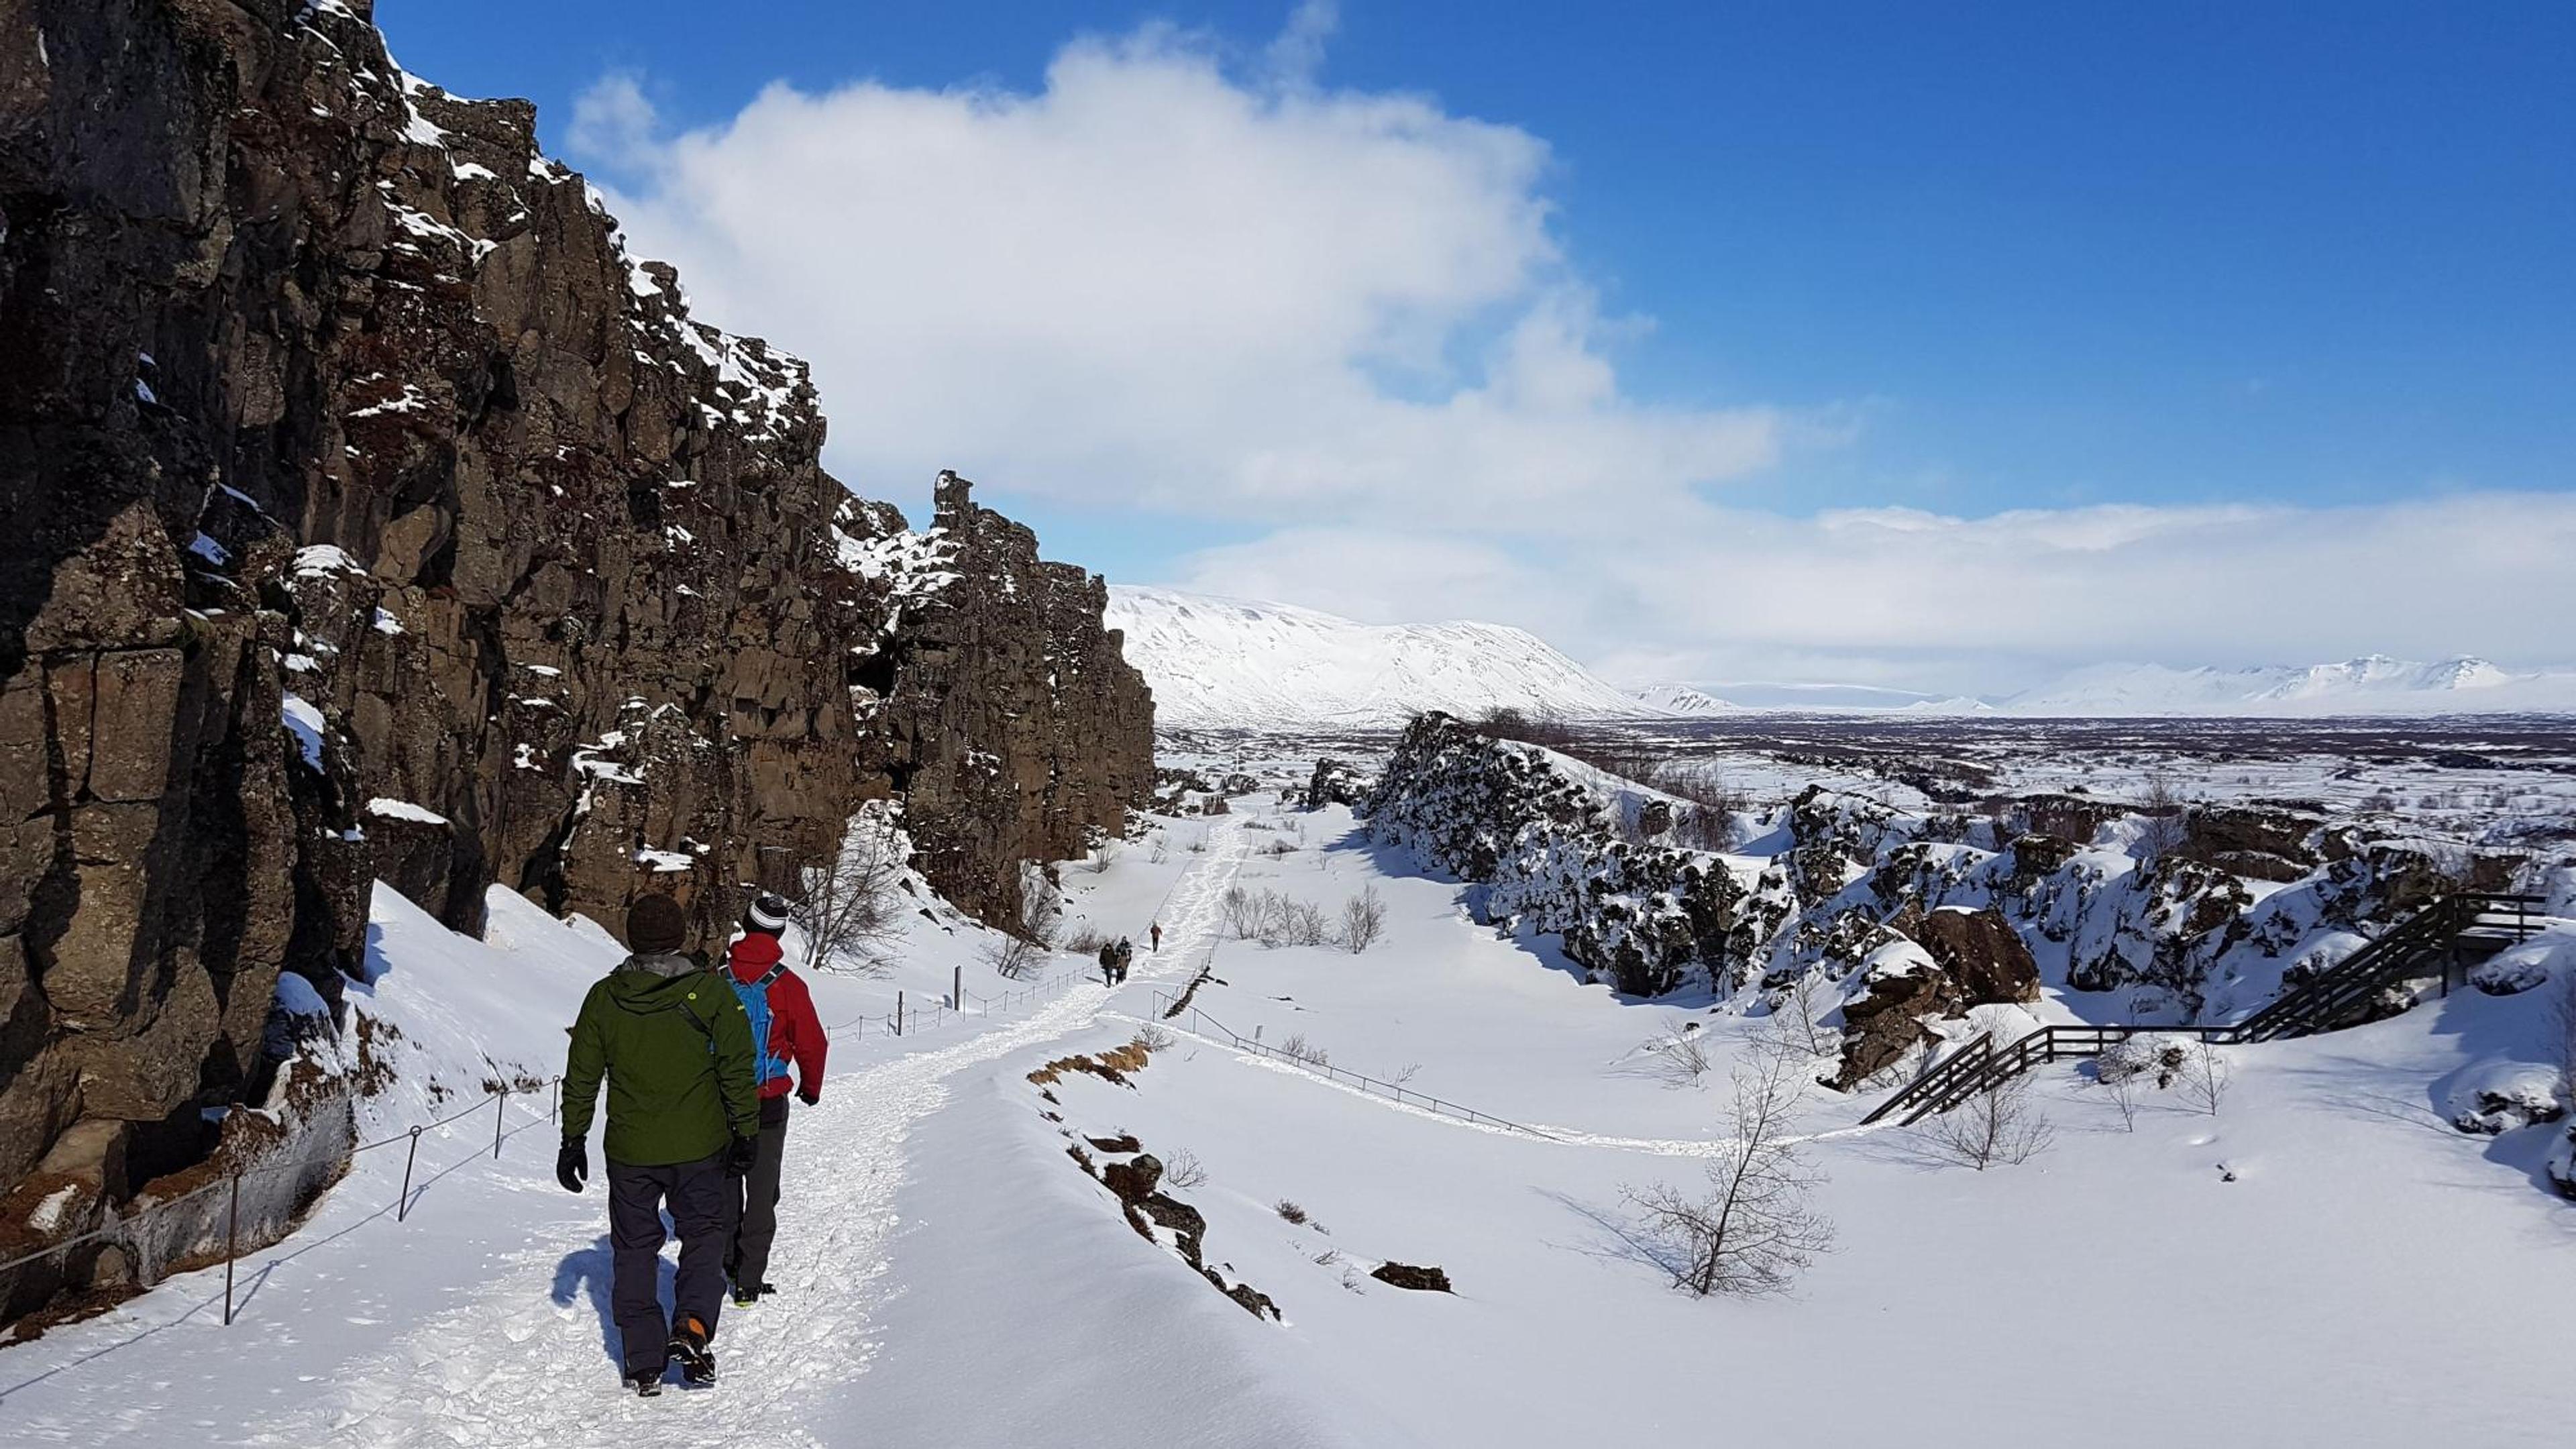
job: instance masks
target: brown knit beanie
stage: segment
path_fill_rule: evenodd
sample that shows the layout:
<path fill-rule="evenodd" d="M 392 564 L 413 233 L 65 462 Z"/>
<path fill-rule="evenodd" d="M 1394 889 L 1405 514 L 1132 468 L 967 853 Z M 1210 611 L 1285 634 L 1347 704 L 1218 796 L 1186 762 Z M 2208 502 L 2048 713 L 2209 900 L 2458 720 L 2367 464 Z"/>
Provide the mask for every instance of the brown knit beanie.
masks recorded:
<path fill-rule="evenodd" d="M 662 894 L 648 894 L 637 899 L 630 905 L 626 918 L 626 944 L 636 954 L 664 954 L 677 952 L 684 943 L 687 930 L 686 916 L 675 898 Z"/>

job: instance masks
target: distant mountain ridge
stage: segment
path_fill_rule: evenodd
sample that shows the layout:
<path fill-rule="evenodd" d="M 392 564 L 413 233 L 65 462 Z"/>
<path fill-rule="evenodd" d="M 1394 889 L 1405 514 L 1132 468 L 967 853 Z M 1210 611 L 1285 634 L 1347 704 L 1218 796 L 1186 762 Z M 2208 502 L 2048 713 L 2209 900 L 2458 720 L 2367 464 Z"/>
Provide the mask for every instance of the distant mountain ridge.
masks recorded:
<path fill-rule="evenodd" d="M 1158 724 L 1187 727 L 1258 728 L 1285 726 L 1398 727 L 1426 708 L 1473 718 L 1499 706 L 1567 718 L 1640 717 L 1663 713 L 1596 676 L 1528 631 L 1475 621 L 1373 626 L 1312 609 L 1148 587 L 1116 585 L 1111 587 L 1106 623 L 1125 633 L 1125 658 L 1145 673 L 1154 693 Z"/>
<path fill-rule="evenodd" d="M 2178 669 L 2161 665 L 2113 664 L 2078 670 L 2052 684 L 1990 701 L 1999 712 L 2025 716 L 2431 714 L 2435 713 L 2576 711 L 2576 669 L 2514 673 L 2473 655 L 2426 663 L 2375 654 L 2340 662 L 2302 666 Z"/>

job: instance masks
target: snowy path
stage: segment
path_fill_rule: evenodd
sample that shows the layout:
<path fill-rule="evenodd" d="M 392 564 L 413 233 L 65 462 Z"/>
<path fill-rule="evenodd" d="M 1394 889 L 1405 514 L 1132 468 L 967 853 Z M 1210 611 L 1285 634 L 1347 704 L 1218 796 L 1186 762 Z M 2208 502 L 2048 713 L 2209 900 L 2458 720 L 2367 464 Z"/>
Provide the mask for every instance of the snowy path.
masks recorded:
<path fill-rule="evenodd" d="M 522 1248 L 464 1304 L 437 1314 L 376 1360 L 343 1368 L 340 1395 L 248 1441 L 254 1444 L 557 1446 L 754 1443 L 770 1446 L 825 1446 L 814 1412 L 830 1388 L 866 1370 L 874 1355 L 866 1340 L 878 1282 L 887 1273 L 908 1135 L 948 1100 L 945 1077 L 1091 1025 L 1113 994 L 1085 983 L 1007 1027 L 833 1080 L 822 1106 L 798 1114 L 789 1147 L 791 1182 L 771 1277 L 782 1291 L 777 1305 L 725 1316 L 716 1341 L 724 1380 L 713 1392 L 671 1391 L 648 1403 L 622 1392 L 604 1344 L 596 1280 L 589 1295 L 561 1293 L 565 1246 L 597 1240 L 604 1229 L 600 1194 L 540 1196 Z M 1138 966 L 1139 983 L 1176 977 L 1217 925 L 1220 899 L 1245 853 L 1241 830 L 1230 823 L 1211 830 L 1207 857 L 1191 866 L 1170 898 L 1165 951 Z M 591 1277 L 605 1279 L 604 1247 Z"/>

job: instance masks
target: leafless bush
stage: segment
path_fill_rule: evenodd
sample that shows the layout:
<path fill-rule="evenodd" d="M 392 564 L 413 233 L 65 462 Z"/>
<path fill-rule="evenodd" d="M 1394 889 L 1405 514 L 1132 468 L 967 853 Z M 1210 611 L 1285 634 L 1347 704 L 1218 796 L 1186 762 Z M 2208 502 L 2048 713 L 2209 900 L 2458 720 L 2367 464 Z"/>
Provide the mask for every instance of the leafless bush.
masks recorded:
<path fill-rule="evenodd" d="M 1185 847 L 1188 852 L 1194 854 L 1204 854 L 1208 848 L 1205 829 L 1201 829 L 1190 838 Z"/>
<path fill-rule="evenodd" d="M 1122 850 L 1122 843 L 1114 839 L 1105 839 L 1091 846 L 1085 857 L 1085 867 L 1091 874 L 1104 874 L 1117 859 Z"/>
<path fill-rule="evenodd" d="M 1693 1086 L 1712 1069 L 1712 1064 L 1705 1031 L 1672 1029 L 1647 1040 L 1640 1049 L 1647 1054 L 1649 1071 L 1668 1085 L 1679 1087 Z"/>
<path fill-rule="evenodd" d="M 2110 1099 L 2120 1116 L 2124 1129 L 2133 1132 L 2135 1115 L 2146 1074 L 2138 1071 L 2100 1071 L 2098 1058 L 2095 1085 Z"/>
<path fill-rule="evenodd" d="M 1208 1172 L 1196 1154 L 1186 1148 L 1175 1150 L 1165 1163 L 1163 1182 L 1185 1189 L 1202 1186 L 1208 1181 Z"/>
<path fill-rule="evenodd" d="M 790 902 L 789 916 L 808 942 L 814 968 L 858 975 L 880 976 L 892 968 L 892 950 L 902 938 L 902 920 L 908 899 L 901 887 L 908 862 L 903 842 L 889 820 L 867 814 L 852 822 L 835 859 L 799 870 L 800 890 Z"/>
<path fill-rule="evenodd" d="M 2183 1101 L 2213 1116 L 2217 1115 L 2232 1079 L 2232 1070 L 2227 1059 L 2215 1045 L 2204 1040 L 2194 1042 L 2185 1048 L 2183 1062 L 2175 1083 Z"/>
<path fill-rule="evenodd" d="M 1308 1212 L 1292 1200 L 1282 1199 L 1275 1204 L 1274 1209 L 1281 1218 L 1293 1224 L 1305 1224 L 1309 1219 Z"/>
<path fill-rule="evenodd" d="M 1022 868 L 1020 901 L 1012 927 L 1012 933 L 1042 947 L 1053 948 L 1060 930 L 1064 912 L 1062 892 L 1055 879 L 1044 870 L 1033 865 Z"/>
<path fill-rule="evenodd" d="M 1675 762 L 1656 770 L 1651 782 L 1662 791 L 1686 803 L 1676 814 L 1674 833 L 1679 842 L 1698 849 L 1723 850 L 1732 848 L 1736 819 L 1748 806 L 1742 794 L 1714 769 Z"/>
<path fill-rule="evenodd" d="M 1024 980 L 1037 975 L 1051 958 L 1050 950 L 1039 943 L 1007 933 L 997 933 L 982 949 L 982 958 L 996 974 L 1011 980 Z"/>
<path fill-rule="evenodd" d="M 1263 946 L 1319 946 L 1327 943 L 1330 933 L 1326 915 L 1321 905 L 1280 895 L 1276 897 L 1272 909 L 1272 929 L 1260 938 Z"/>
<path fill-rule="evenodd" d="M 1168 861 L 1170 853 L 1170 841 L 1166 832 L 1158 831 L 1153 836 L 1149 851 L 1149 861 L 1154 864 L 1162 864 Z"/>
<path fill-rule="evenodd" d="M 1279 1054 L 1317 1068 L 1328 1067 L 1330 1060 L 1328 1051 L 1319 1045 L 1310 1043 L 1303 1034 L 1291 1034 L 1277 1045 L 1276 1050 Z"/>
<path fill-rule="evenodd" d="M 2053 1142 L 2054 1128 L 2030 1097 L 2031 1078 L 2018 1076 L 1997 1083 L 1936 1118 L 1926 1130 L 1930 1142 L 1938 1155 L 1981 1171 L 1994 1164 L 2018 1165 L 2041 1153 Z"/>
<path fill-rule="evenodd" d="M 1064 937 L 1060 944 L 1063 950 L 1087 956 L 1096 956 L 1101 949 L 1113 943 L 1114 938 L 1108 936 L 1086 921 Z"/>
<path fill-rule="evenodd" d="M 1221 899 L 1221 914 L 1227 932 L 1235 939 L 1255 939 L 1265 934 L 1268 918 L 1267 906 L 1271 896 L 1255 893 L 1240 885 L 1231 885 Z"/>
<path fill-rule="evenodd" d="M 1133 1044 L 1149 1054 L 1170 1049 L 1177 1041 L 1172 1032 L 1161 1026 L 1150 1022 L 1141 1026 L 1132 1040 Z"/>
<path fill-rule="evenodd" d="M 1789 1052 L 1756 1052 L 1734 1071 L 1734 1100 L 1725 1118 L 1731 1151 L 1711 1162 L 1704 1187 L 1692 1191 L 1661 1184 L 1623 1190 L 1634 1220 L 1624 1233 L 1630 1245 L 1669 1274 L 1675 1286 L 1696 1295 L 1767 1296 L 1788 1291 L 1798 1274 L 1833 1243 L 1833 1224 L 1808 1201 L 1819 1176 L 1805 1163 L 1799 1146 L 1780 1130 L 1803 1089 L 1803 1064 Z"/>
<path fill-rule="evenodd" d="M 1800 974 L 1772 998 L 1768 1023 L 1782 1038 L 1812 1058 L 1839 1048 L 1842 1033 L 1826 1024 L 1826 1019 L 1841 1004 L 1841 987 L 1820 969 L 1811 969 Z"/>
<path fill-rule="evenodd" d="M 1284 856 L 1296 854 L 1298 847 L 1294 841 L 1283 838 L 1271 841 L 1262 853 L 1274 856 Z"/>
<path fill-rule="evenodd" d="M 1362 954 L 1382 936 L 1385 929 L 1386 905 L 1373 884 L 1346 900 L 1342 908 L 1338 939 L 1340 943 L 1353 954 Z"/>
<path fill-rule="evenodd" d="M 1389 1079 L 1392 1084 L 1399 1086 L 1409 1084 L 1422 1069 L 1422 1063 L 1417 1062 L 1408 1064 L 1392 1073 Z"/>
<path fill-rule="evenodd" d="M 2188 805 L 2176 791 L 2171 777 L 2160 772 L 2148 776 L 2140 804 L 2142 820 L 2134 851 L 2141 862 L 2153 865 L 2182 845 L 2187 837 L 2189 821 Z"/>
<path fill-rule="evenodd" d="M 1562 721 L 1547 715 L 1533 716 L 1517 708 L 1498 707 L 1488 711 L 1477 727 L 1481 733 L 1493 738 L 1558 748 L 1573 742 L 1573 730 Z"/>

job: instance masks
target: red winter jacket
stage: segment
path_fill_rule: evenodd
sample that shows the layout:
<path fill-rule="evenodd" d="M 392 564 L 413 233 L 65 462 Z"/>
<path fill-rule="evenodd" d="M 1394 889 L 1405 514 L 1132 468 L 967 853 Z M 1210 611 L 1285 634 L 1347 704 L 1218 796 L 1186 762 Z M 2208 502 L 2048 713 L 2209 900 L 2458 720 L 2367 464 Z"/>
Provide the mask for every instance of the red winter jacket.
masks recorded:
<path fill-rule="evenodd" d="M 796 1081 L 808 1098 L 819 1098 L 828 1042 L 805 983 L 790 969 L 771 982 L 766 992 L 772 1021 L 769 1054 L 793 1064 Z M 733 943 L 726 963 L 735 980 L 747 985 L 755 983 L 782 959 L 779 938 L 756 931 Z M 787 1075 L 763 1083 L 760 1094 L 763 1098 L 783 1097 L 791 1089 Z"/>

